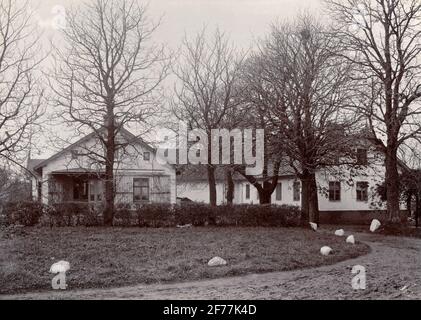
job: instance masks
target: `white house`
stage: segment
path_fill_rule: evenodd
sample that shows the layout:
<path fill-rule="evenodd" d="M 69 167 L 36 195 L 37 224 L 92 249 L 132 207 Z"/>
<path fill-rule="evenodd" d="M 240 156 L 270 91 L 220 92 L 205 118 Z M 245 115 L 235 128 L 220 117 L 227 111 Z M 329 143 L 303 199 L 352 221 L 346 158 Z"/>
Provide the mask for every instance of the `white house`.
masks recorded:
<path fill-rule="evenodd" d="M 28 167 L 33 174 L 32 181 L 32 194 L 34 199 L 40 199 L 44 204 L 71 201 L 92 202 L 94 203 L 104 201 L 104 167 L 99 161 L 95 153 L 103 152 L 97 135 L 93 132 L 47 159 L 32 159 L 28 161 Z M 129 203 L 162 202 L 176 203 L 176 174 L 174 166 L 158 161 L 155 149 L 123 128 L 117 137 L 118 143 L 123 146 L 116 153 L 115 177 L 116 193 L 116 203 L 122 202 Z"/>
<path fill-rule="evenodd" d="M 174 166 L 159 160 L 155 149 L 123 128 L 117 138 L 125 147 L 116 152 L 115 180 L 116 184 L 116 203 L 153 203 L 159 202 L 176 203 L 177 199 L 209 203 L 209 191 L 206 168 L 202 165 L 188 165 L 177 174 Z M 365 143 L 356 148 L 356 165 L 333 165 L 318 171 L 316 177 L 318 188 L 318 198 L 321 222 L 368 221 L 375 217 L 379 218 L 385 211 L 385 203 L 381 201 L 376 189 L 384 180 L 384 155 L 372 145 Z M 33 174 L 32 183 L 32 194 L 34 199 L 38 199 L 47 204 L 67 201 L 100 202 L 104 200 L 104 168 L 95 156 L 96 152 L 103 152 L 96 134 L 92 133 L 83 138 L 47 159 L 30 159 L 27 166 Z M 301 183 L 290 166 L 281 165 L 277 186 L 271 197 L 272 204 L 301 206 Z M 234 185 L 234 204 L 259 204 L 258 190 L 238 173 L 233 174 Z M 226 203 L 227 184 L 224 168 L 216 167 L 217 204 Z"/>
<path fill-rule="evenodd" d="M 384 155 L 375 147 L 367 143 L 355 148 L 356 154 L 355 165 L 334 165 L 316 172 L 316 179 L 318 187 L 318 198 L 321 222 L 366 222 L 374 218 L 378 218 L 385 214 L 386 204 L 380 198 L 377 191 L 378 185 L 383 184 L 385 171 L 384 162 Z M 193 201 L 209 203 L 209 193 L 206 170 L 188 170 L 177 175 L 177 197 L 182 198 L 187 198 Z M 277 186 L 270 201 L 274 204 L 301 206 L 301 183 L 292 169 L 284 166 L 280 170 Z M 258 190 L 239 174 L 234 174 L 234 197 L 233 202 L 239 204 L 259 204 Z M 222 168 L 217 168 L 216 175 L 217 203 L 222 204 L 226 202 L 226 193 L 227 189 L 225 176 Z"/>

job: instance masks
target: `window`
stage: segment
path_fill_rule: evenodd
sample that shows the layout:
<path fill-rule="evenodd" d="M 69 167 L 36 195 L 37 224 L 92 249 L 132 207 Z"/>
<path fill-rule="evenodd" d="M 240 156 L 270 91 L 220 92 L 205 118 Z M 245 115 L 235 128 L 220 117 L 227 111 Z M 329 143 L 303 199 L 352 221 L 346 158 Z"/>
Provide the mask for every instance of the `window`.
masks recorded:
<path fill-rule="evenodd" d="M 202 150 L 198 149 L 196 151 L 196 156 L 198 159 L 201 155 L 201 151 Z"/>
<path fill-rule="evenodd" d="M 276 189 L 276 200 L 278 201 L 282 200 L 282 183 L 278 183 Z"/>
<path fill-rule="evenodd" d="M 147 178 L 134 178 L 133 181 L 133 199 L 135 202 L 138 201 L 149 201 L 149 179 Z"/>
<path fill-rule="evenodd" d="M 143 156 L 144 161 L 150 161 L 150 152 L 145 152 L 144 151 Z"/>
<path fill-rule="evenodd" d="M 300 183 L 299 181 L 295 181 L 293 185 L 293 201 L 300 201 Z"/>
<path fill-rule="evenodd" d="M 356 187 L 356 191 L 357 201 L 368 201 L 368 182 L 357 182 Z"/>
<path fill-rule="evenodd" d="M 360 149 L 357 149 L 357 164 L 360 165 L 367 165 L 368 161 L 367 156 L 367 150 L 362 148 L 358 148 Z"/>
<path fill-rule="evenodd" d="M 340 201 L 341 197 L 341 186 L 339 181 L 332 181 L 330 182 L 329 183 L 329 201 Z"/>
<path fill-rule="evenodd" d="M 250 199 L 250 185 L 248 184 L 246 184 L 245 189 L 245 195 L 246 199 Z"/>

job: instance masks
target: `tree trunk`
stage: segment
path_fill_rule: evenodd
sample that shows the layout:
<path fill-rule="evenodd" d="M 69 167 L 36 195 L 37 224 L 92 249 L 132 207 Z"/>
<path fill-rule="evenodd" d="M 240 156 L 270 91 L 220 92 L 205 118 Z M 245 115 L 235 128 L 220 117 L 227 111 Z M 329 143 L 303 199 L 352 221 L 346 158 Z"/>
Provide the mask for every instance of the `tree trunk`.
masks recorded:
<path fill-rule="evenodd" d="M 104 221 L 104 225 L 108 226 L 112 226 L 113 222 L 114 212 L 114 172 L 113 163 L 108 164 L 107 162 L 105 172 L 105 198 Z M 107 153 L 108 155 L 108 150 Z"/>
<path fill-rule="evenodd" d="M 419 225 L 419 219 L 421 208 L 420 194 L 418 192 L 416 195 L 416 202 L 415 219 L 415 225 L 417 229 Z"/>
<path fill-rule="evenodd" d="M 227 187 L 227 192 L 226 196 L 227 204 L 233 204 L 234 194 L 235 187 L 234 183 L 231 169 L 227 169 L 226 171 Z"/>
<path fill-rule="evenodd" d="M 278 171 L 275 171 L 275 176 L 270 179 L 271 180 L 266 180 L 261 184 L 261 188 L 257 188 L 259 196 L 259 203 L 262 204 L 271 204 L 271 199 L 272 194 L 276 188 L 278 179 Z"/>
<path fill-rule="evenodd" d="M 115 150 L 115 128 L 114 117 L 112 111 L 112 107 L 109 107 L 108 114 L 107 118 L 105 120 L 105 124 L 107 129 L 106 152 L 105 175 L 105 198 L 104 221 L 104 226 L 113 226 L 114 210 L 115 189 L 114 182 L 114 172 Z"/>
<path fill-rule="evenodd" d="M 216 182 L 215 175 L 215 167 L 212 165 L 207 165 L 208 180 L 209 188 L 209 195 L 210 205 L 212 206 L 216 206 L 217 204 Z"/>
<path fill-rule="evenodd" d="M 258 189 L 259 199 L 259 203 L 262 204 L 270 204 L 271 202 L 272 189 L 271 191 L 263 186 L 263 188 L 259 190 Z"/>
<path fill-rule="evenodd" d="M 309 186 L 309 220 L 318 224 L 319 224 L 319 217 L 318 198 L 318 194 L 316 177 L 314 173 L 311 176 Z"/>
<path fill-rule="evenodd" d="M 302 189 L 301 198 L 301 224 L 304 226 L 308 226 L 310 221 L 319 224 L 318 194 L 317 189 L 317 184 L 315 174 L 305 170 L 300 180 L 301 180 Z"/>
<path fill-rule="evenodd" d="M 393 223 L 398 223 L 400 220 L 399 195 L 399 180 L 397 154 L 397 148 L 388 146 L 386 153 L 386 175 L 385 173 L 386 187 L 387 209 L 389 221 Z"/>
<path fill-rule="evenodd" d="M 301 178 L 301 225 L 304 226 L 308 226 L 309 222 L 310 222 L 309 209 L 309 187 L 310 181 L 308 175 L 303 175 Z"/>

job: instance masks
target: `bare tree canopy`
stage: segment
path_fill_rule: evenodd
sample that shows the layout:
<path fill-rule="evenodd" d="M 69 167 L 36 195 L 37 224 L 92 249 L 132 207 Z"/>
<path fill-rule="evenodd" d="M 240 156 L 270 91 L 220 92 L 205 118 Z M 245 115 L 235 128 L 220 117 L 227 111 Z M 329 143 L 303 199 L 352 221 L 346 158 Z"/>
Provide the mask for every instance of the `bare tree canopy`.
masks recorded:
<path fill-rule="evenodd" d="M 17 4 L 14 0 L 0 1 L 0 153 L 1 161 L 10 161 L 19 165 L 29 147 L 31 136 L 31 128 L 41 114 L 41 100 L 43 93 L 39 85 L 36 70 L 42 60 L 39 56 L 39 38 L 36 33 L 36 28 L 32 22 L 28 2 Z"/>
<path fill-rule="evenodd" d="M 117 139 L 123 127 L 132 124 L 146 124 L 157 111 L 159 101 L 155 95 L 166 74 L 168 62 L 164 54 L 164 47 L 152 43 L 151 38 L 158 25 L 151 22 L 146 15 L 146 7 L 139 5 L 137 1 L 121 1 L 97 0 L 90 4 L 86 4 L 69 12 L 67 16 L 67 27 L 63 31 L 65 43 L 64 48 L 56 48 L 56 65 L 52 86 L 56 97 L 55 102 L 61 113 L 62 118 L 79 132 L 94 131 L 97 139 L 102 147 L 103 152 L 86 151 L 105 166 L 105 190 L 106 206 L 104 215 L 106 224 L 112 224 L 115 192 L 114 188 L 115 152 L 127 145 L 127 141 L 121 142 Z"/>
<path fill-rule="evenodd" d="M 354 76 L 359 84 L 358 96 L 356 100 L 357 110 L 367 118 L 371 131 L 371 135 L 376 143 L 382 148 L 386 156 L 386 171 L 387 207 L 390 221 L 397 221 L 399 216 L 399 182 L 397 153 L 400 147 L 412 139 L 419 139 L 421 132 L 421 103 L 421 3 L 417 0 L 326 0 L 327 7 L 329 11 L 336 20 L 338 27 L 337 35 L 346 51 L 345 56 L 354 66 Z"/>
<path fill-rule="evenodd" d="M 350 64 L 339 58 L 337 40 L 314 18 L 308 15 L 302 15 L 293 23 L 274 24 L 270 34 L 260 45 L 260 51 L 249 60 L 246 76 L 248 87 L 245 91 L 251 105 L 266 110 L 268 122 L 267 130 L 277 137 L 271 141 L 277 145 L 271 148 L 288 159 L 288 164 L 302 181 L 302 193 L 303 223 L 307 223 L 311 211 L 313 221 L 318 220 L 317 188 L 315 178 L 316 170 L 334 164 L 337 158 L 348 152 L 351 139 L 350 135 L 354 130 L 358 120 L 349 109 L 352 93 L 349 76 Z M 277 160 L 276 165 L 281 163 Z"/>
<path fill-rule="evenodd" d="M 187 122 L 191 128 L 203 130 L 211 139 L 211 130 L 230 126 L 232 120 L 230 116 L 239 105 L 239 100 L 234 98 L 238 95 L 235 84 L 239 74 L 240 60 L 234 47 L 230 42 L 228 37 L 217 28 L 213 34 L 209 36 L 205 28 L 192 39 L 184 38 L 180 60 L 174 71 L 180 84 L 176 86 L 172 112 L 178 120 Z M 208 147 L 207 164 L 210 195 L 210 203 L 216 206 L 215 165 L 210 163 L 212 149 Z M 208 146 L 212 145 L 210 140 L 201 142 Z"/>

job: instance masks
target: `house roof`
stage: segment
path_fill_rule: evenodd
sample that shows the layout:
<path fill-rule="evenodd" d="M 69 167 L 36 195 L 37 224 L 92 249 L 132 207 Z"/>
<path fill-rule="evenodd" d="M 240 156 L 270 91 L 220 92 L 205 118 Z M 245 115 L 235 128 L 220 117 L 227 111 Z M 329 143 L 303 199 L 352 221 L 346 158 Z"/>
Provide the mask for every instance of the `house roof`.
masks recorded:
<path fill-rule="evenodd" d="M 28 159 L 28 169 L 35 171 L 43 167 L 48 164 L 51 160 L 55 159 L 68 151 L 72 150 L 76 146 L 94 137 L 97 133 L 93 131 L 89 134 L 85 136 L 58 152 L 53 155 L 47 159 Z M 136 136 L 123 127 L 118 132 L 128 138 L 129 142 L 137 142 L 141 144 L 151 151 L 155 153 L 155 149 L 139 137 Z M 31 162 L 32 168 L 29 167 Z"/>
<path fill-rule="evenodd" d="M 207 173 L 207 165 L 189 165 L 181 165 L 177 166 L 177 182 L 188 182 L 207 181 L 208 178 Z M 217 166 L 215 169 L 215 177 L 216 181 L 226 181 L 225 168 Z M 233 178 L 235 180 L 245 180 L 245 178 L 238 173 L 234 171 Z"/>
<path fill-rule="evenodd" d="M 51 174 L 56 174 L 60 175 L 61 174 L 69 175 L 76 174 L 74 175 L 83 174 L 105 174 L 105 171 L 100 171 L 91 169 L 77 168 L 72 168 L 74 169 L 69 169 L 52 171 Z"/>
<path fill-rule="evenodd" d="M 190 164 L 188 165 L 181 165 L 177 166 L 177 182 L 189 182 L 206 181 L 208 180 L 207 171 L 207 165 L 194 165 Z M 216 166 L 215 171 L 215 177 L 216 181 L 226 181 L 226 177 L 225 168 L 220 166 Z M 278 177 L 286 177 L 295 176 L 292 170 L 289 166 L 281 166 L 279 172 Z M 233 172 L 233 181 L 246 181 L 246 178 L 238 172 Z M 262 177 L 256 176 L 257 181 Z"/>

